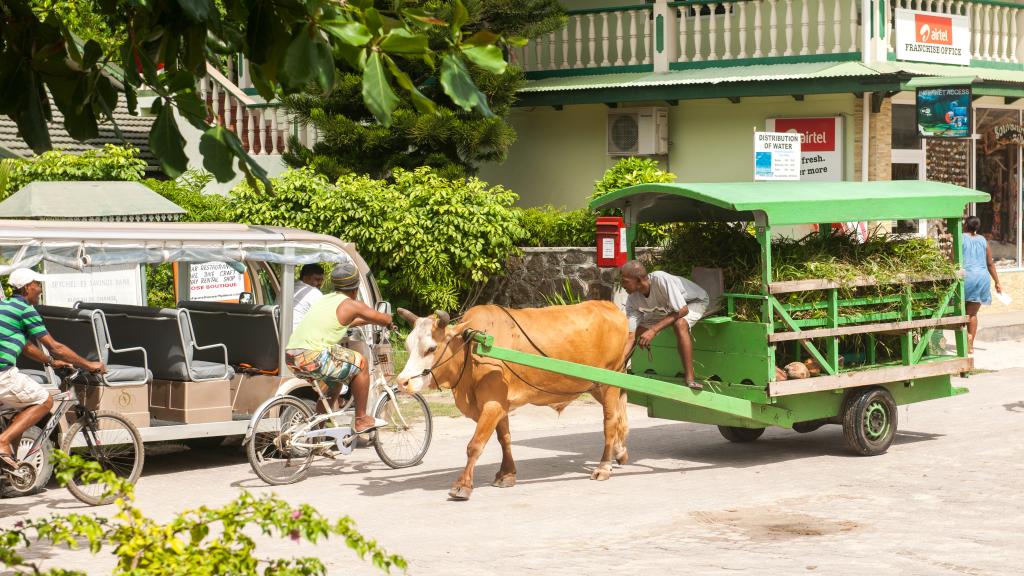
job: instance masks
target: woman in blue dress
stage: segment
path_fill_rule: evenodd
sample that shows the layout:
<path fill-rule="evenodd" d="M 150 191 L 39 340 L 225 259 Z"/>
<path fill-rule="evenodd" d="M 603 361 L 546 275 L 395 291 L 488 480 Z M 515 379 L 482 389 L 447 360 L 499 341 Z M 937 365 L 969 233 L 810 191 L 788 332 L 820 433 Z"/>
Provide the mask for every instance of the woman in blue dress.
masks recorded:
<path fill-rule="evenodd" d="M 996 291 L 1001 293 L 1002 289 L 986 238 L 979 233 L 981 223 L 979 217 L 971 216 L 966 219 L 964 227 L 963 242 L 963 262 L 965 273 L 964 281 L 965 285 L 966 312 L 969 318 L 968 327 L 968 352 L 973 353 L 975 336 L 977 332 L 978 324 L 977 315 L 982 304 L 991 304 L 990 276 L 995 283 Z"/>

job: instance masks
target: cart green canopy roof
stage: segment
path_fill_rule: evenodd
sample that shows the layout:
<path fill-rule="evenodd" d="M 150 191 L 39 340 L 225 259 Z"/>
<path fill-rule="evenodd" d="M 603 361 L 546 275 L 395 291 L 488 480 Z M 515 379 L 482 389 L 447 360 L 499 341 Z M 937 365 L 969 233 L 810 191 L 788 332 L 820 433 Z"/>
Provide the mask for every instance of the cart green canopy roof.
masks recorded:
<path fill-rule="evenodd" d="M 924 181 L 822 182 L 789 181 L 781 182 L 697 183 L 642 184 L 615 191 L 590 202 L 591 209 L 621 208 L 632 221 L 657 223 L 691 221 L 753 221 L 759 212 L 772 225 L 822 223 L 902 219 L 961 217 L 967 203 L 990 201 L 987 193 L 949 184 Z"/>

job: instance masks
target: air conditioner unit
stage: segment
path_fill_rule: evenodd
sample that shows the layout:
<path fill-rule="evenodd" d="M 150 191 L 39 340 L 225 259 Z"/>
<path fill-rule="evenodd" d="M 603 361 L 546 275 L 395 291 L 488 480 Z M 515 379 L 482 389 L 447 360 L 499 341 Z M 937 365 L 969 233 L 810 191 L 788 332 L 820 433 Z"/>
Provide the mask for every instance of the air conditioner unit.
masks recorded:
<path fill-rule="evenodd" d="M 663 155 L 668 154 L 668 112 L 666 108 L 658 107 L 645 107 L 641 108 L 615 109 L 609 111 L 607 117 L 607 153 L 611 156 L 630 156 Z"/>

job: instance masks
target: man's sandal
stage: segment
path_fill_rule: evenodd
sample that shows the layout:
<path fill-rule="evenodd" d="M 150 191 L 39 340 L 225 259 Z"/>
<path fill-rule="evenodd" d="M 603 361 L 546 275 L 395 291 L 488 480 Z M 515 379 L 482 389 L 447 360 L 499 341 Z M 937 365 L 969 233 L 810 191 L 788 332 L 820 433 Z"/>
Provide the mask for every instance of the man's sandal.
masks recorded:
<path fill-rule="evenodd" d="M 374 418 L 374 424 L 364 429 L 360 430 L 352 430 L 356 434 L 363 434 L 371 432 L 379 428 L 387 425 L 389 423 L 387 421 L 379 418 Z"/>
<path fill-rule="evenodd" d="M 0 453 L 0 467 L 7 469 L 12 471 L 17 469 L 21 463 L 15 458 L 13 454 L 7 453 Z"/>

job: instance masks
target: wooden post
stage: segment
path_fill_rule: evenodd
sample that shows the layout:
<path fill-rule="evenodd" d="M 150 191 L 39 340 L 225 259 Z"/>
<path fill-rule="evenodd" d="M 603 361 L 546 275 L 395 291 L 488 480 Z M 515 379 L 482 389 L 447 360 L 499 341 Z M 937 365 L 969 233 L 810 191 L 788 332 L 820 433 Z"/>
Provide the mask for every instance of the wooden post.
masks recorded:
<path fill-rule="evenodd" d="M 833 288 L 828 291 L 828 326 L 836 329 L 839 325 L 838 302 L 838 288 Z M 835 373 L 839 374 L 839 353 L 838 336 L 831 336 L 826 341 L 826 356 L 828 361 Z"/>
<path fill-rule="evenodd" d="M 913 330 L 908 330 L 900 336 L 901 359 L 903 365 L 909 365 L 912 363 L 913 349 Z M 908 284 L 904 287 L 902 303 L 902 316 L 905 321 L 910 321 L 913 319 L 912 308 L 913 303 L 912 294 L 913 286 Z"/>
<path fill-rule="evenodd" d="M 772 281 L 771 244 L 771 228 L 763 215 L 755 216 L 756 236 L 760 246 L 761 295 L 766 297 L 762 302 L 761 321 L 766 324 L 766 328 L 769 335 L 774 332 L 774 317 L 772 299 L 769 287 Z M 768 354 L 769 358 L 767 380 L 771 381 L 775 380 L 776 354 L 776 344 L 771 344 L 768 348 Z"/>
<path fill-rule="evenodd" d="M 949 218 L 946 222 L 947 229 L 952 237 L 952 253 L 953 261 L 959 271 L 963 268 L 963 253 L 962 220 L 958 218 Z M 957 315 L 965 315 L 965 303 L 964 280 L 961 276 L 956 279 L 957 285 L 954 308 Z M 962 357 L 967 357 L 967 335 L 965 326 L 956 330 L 957 356 Z"/>

